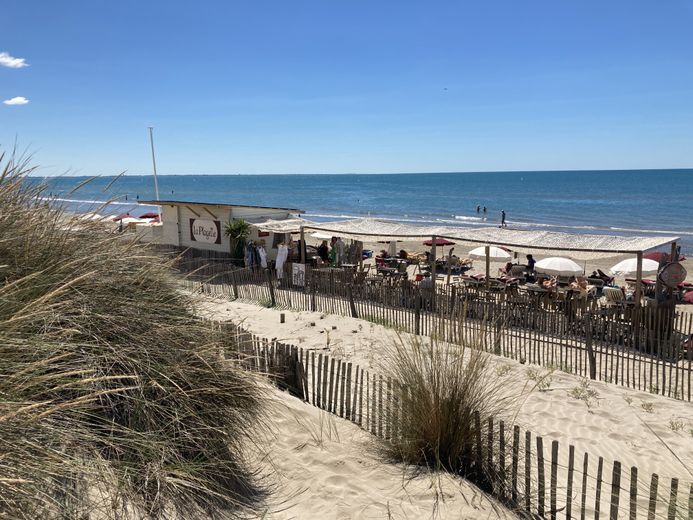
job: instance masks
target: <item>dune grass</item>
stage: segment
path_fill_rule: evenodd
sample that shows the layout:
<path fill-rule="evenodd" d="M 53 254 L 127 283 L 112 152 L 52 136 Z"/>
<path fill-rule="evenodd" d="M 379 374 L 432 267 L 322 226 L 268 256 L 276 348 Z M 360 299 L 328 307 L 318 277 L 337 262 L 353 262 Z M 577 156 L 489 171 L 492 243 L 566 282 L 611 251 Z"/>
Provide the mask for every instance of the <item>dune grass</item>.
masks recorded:
<path fill-rule="evenodd" d="M 254 514 L 264 494 L 260 476 L 249 459 L 248 446 L 264 428 L 263 391 L 255 378 L 222 357 L 224 349 L 233 348 L 216 327 L 195 317 L 190 299 L 178 290 L 167 263 L 144 246 L 107 232 L 99 224 L 78 220 L 40 199 L 41 187 L 25 181 L 32 169 L 26 160 L 0 155 L 0 518 L 232 518 Z"/>
<path fill-rule="evenodd" d="M 504 420 L 510 427 L 517 409 L 517 398 L 502 390 L 508 378 L 497 374 L 491 363 L 489 355 L 473 345 L 461 346 L 447 344 L 433 340 L 427 341 L 416 338 L 405 340 L 401 338 L 389 347 L 383 363 L 383 372 L 401 387 L 401 408 L 397 435 L 380 443 L 380 450 L 388 460 L 406 463 L 411 467 L 450 472 L 467 478 L 489 492 L 498 482 L 493 473 L 498 469 L 487 466 L 487 444 L 483 442 L 481 455 L 477 450 L 477 414 L 481 422 L 493 417 L 495 421 Z"/>

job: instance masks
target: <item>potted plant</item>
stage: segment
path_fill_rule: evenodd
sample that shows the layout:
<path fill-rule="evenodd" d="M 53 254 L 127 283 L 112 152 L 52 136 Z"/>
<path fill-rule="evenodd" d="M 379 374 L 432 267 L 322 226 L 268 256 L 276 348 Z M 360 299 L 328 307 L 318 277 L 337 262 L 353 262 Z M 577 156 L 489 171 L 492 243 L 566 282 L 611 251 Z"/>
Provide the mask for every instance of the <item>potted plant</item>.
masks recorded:
<path fill-rule="evenodd" d="M 248 236 L 250 235 L 250 225 L 245 219 L 234 219 L 229 221 L 225 224 L 224 233 L 230 240 L 230 253 L 233 258 L 243 258 L 244 250 Z"/>

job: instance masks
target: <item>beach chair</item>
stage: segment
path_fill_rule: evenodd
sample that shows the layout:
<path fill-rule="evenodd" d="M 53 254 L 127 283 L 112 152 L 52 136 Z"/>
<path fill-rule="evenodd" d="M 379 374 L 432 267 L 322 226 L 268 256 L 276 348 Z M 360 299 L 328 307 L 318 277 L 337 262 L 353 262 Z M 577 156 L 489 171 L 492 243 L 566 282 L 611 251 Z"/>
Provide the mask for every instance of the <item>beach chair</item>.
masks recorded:
<path fill-rule="evenodd" d="M 525 273 L 525 266 L 519 265 L 513 265 L 510 271 L 509 276 L 512 278 L 516 278 L 522 281 L 524 281 Z"/>
<path fill-rule="evenodd" d="M 624 306 L 628 303 L 626 299 L 622 289 L 618 287 L 603 287 L 602 297 L 600 301 L 600 304 L 605 307 L 611 307 Z"/>

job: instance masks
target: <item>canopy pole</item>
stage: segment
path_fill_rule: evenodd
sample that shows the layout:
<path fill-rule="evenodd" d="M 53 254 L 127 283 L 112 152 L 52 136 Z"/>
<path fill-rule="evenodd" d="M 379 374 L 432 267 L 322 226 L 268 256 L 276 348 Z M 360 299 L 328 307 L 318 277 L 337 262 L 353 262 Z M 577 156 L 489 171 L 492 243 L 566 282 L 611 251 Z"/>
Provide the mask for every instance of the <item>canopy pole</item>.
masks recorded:
<path fill-rule="evenodd" d="M 635 295 L 635 310 L 639 309 L 641 305 L 642 289 L 642 274 L 643 254 L 641 250 L 637 254 L 636 282 Z"/>
<path fill-rule="evenodd" d="M 300 261 L 301 265 L 306 263 L 305 252 L 306 254 L 305 236 L 304 227 L 300 225 L 300 246 L 299 251 Z"/>
<path fill-rule="evenodd" d="M 436 243 L 437 237 L 433 234 L 432 239 L 430 259 L 430 269 L 432 281 L 431 306 L 431 310 L 435 310 L 435 299 L 437 283 L 436 268 Z"/>
<path fill-rule="evenodd" d="M 485 247 L 485 270 L 486 274 L 485 281 L 486 289 L 488 290 L 490 286 L 490 245 L 487 244 Z"/>
<path fill-rule="evenodd" d="M 678 262 L 677 244 L 674 240 L 671 244 L 670 262 Z"/>

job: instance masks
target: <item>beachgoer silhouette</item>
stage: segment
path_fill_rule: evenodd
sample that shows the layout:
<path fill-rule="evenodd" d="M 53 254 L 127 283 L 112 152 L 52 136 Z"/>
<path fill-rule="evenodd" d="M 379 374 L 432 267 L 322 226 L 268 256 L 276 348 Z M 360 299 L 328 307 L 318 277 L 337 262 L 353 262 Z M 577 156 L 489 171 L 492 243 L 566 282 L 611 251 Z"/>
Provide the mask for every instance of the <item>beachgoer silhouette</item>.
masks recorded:
<path fill-rule="evenodd" d="M 476 210 L 477 214 L 480 213 L 480 209 L 481 209 L 480 205 L 477 205 Z"/>
<path fill-rule="evenodd" d="M 505 210 L 501 210 L 501 227 L 507 227 L 506 220 L 506 214 Z"/>
<path fill-rule="evenodd" d="M 486 214 L 487 212 L 487 208 L 485 205 L 483 208 L 483 213 Z"/>
<path fill-rule="evenodd" d="M 128 198 L 127 193 L 125 196 L 125 199 L 127 202 Z"/>

